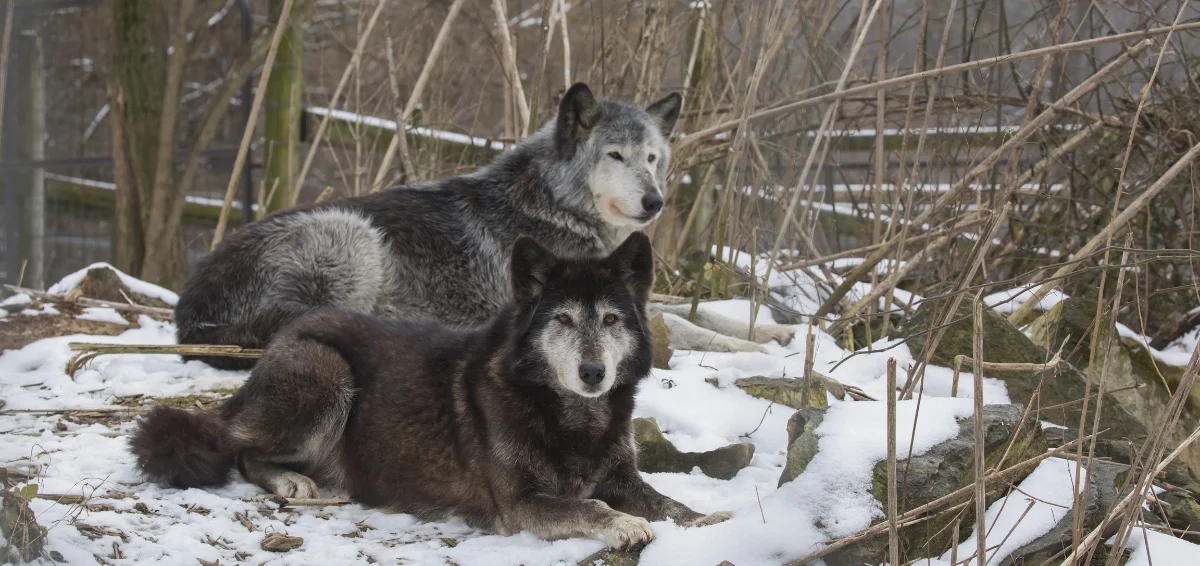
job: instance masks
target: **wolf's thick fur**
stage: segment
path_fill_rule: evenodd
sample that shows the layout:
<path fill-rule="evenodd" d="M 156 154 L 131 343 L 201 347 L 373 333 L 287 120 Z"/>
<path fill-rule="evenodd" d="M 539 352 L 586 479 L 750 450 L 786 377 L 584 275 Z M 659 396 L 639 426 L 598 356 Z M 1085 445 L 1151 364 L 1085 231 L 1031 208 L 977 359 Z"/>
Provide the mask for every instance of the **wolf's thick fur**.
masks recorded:
<path fill-rule="evenodd" d="M 651 371 L 651 347 L 644 305 L 653 279 L 650 241 L 636 233 L 603 260 L 559 259 L 528 237 L 515 243 L 511 272 L 514 300 L 486 325 L 465 332 L 435 323 L 387 321 L 343 310 L 312 313 L 283 330 L 272 342 L 246 384 L 218 410 L 198 415 L 160 406 L 143 419 L 132 441 L 140 469 L 154 481 L 182 487 L 210 485 L 225 480 L 234 460 L 245 479 L 284 497 L 316 497 L 318 484 L 348 492 L 355 500 L 432 520 L 454 518 L 505 535 L 525 530 L 546 538 L 593 536 L 619 548 L 648 542 L 653 536 L 647 520 L 673 519 L 680 524 L 708 524 L 728 515 L 704 516 L 653 490 L 638 474 L 630 421 L 638 382 Z"/>
<path fill-rule="evenodd" d="M 578 83 L 564 94 L 557 117 L 529 139 L 471 175 L 286 211 L 259 221 L 236 233 L 200 262 L 182 292 L 175 310 L 178 342 L 263 347 L 274 333 L 295 318 L 319 308 L 332 307 L 399 320 L 433 320 L 461 327 L 480 324 L 508 301 L 507 265 L 512 244 L 520 234 L 532 236 L 556 254 L 573 257 L 603 257 L 628 236 L 657 217 L 663 205 L 669 154 L 667 139 L 679 115 L 680 97 L 674 93 L 642 110 L 616 101 L 596 100 L 586 86 Z M 250 367 L 254 360 L 209 357 L 206 362 L 224 368 Z"/>

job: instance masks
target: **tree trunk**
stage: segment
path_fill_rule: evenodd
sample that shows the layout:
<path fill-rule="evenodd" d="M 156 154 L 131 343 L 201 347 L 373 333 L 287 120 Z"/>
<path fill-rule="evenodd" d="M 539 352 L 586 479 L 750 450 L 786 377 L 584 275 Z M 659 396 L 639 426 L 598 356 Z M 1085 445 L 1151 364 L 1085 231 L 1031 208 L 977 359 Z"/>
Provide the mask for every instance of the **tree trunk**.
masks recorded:
<path fill-rule="evenodd" d="M 21 38 L 22 45 L 20 51 L 23 55 L 23 87 L 25 91 L 22 102 L 20 119 L 23 125 L 17 129 L 25 134 L 20 142 L 23 147 L 19 149 L 25 158 L 31 161 L 39 161 L 45 158 L 44 144 L 46 133 L 46 122 L 44 58 L 41 36 L 35 34 Z M 43 289 L 45 284 L 45 250 L 44 245 L 45 223 L 45 198 L 44 169 L 38 168 L 22 173 L 21 180 L 25 189 L 23 197 L 22 257 L 26 262 L 21 284 L 30 288 Z"/>
<path fill-rule="evenodd" d="M 299 122 L 302 108 L 302 79 L 303 37 L 299 18 L 291 18 L 280 43 L 269 81 L 265 101 L 266 108 L 264 186 L 267 214 L 294 205 L 300 189 L 294 185 L 298 167 Z M 283 2 L 279 0 L 270 0 L 271 21 L 278 21 Z M 303 2 L 298 0 L 294 13 L 302 12 Z"/>
<path fill-rule="evenodd" d="M 110 115 L 114 157 L 114 179 L 117 186 L 113 249 L 113 260 L 117 267 L 135 276 L 141 276 L 144 266 L 150 194 L 154 185 L 158 135 L 165 82 L 167 35 L 168 31 L 167 4 L 154 0 L 110 0 L 109 5 L 112 62 L 108 83 Z M 172 281 L 153 281 L 173 286 Z"/>

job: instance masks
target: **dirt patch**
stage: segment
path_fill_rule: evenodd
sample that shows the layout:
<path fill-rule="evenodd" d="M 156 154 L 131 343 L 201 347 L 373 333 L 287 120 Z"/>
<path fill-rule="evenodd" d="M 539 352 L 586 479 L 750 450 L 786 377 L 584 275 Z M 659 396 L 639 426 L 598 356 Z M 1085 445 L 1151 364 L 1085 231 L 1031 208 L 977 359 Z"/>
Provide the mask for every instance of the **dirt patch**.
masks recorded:
<path fill-rule="evenodd" d="M 35 341 L 47 338 L 76 334 L 101 335 L 119 335 L 134 326 L 113 323 L 79 319 L 75 316 L 84 312 L 77 304 L 64 302 L 52 304 L 61 314 L 24 315 L 19 313 L 10 314 L 0 320 L 0 351 L 11 349 L 19 349 Z M 32 310 L 41 310 L 42 303 L 35 301 L 27 307 Z"/>

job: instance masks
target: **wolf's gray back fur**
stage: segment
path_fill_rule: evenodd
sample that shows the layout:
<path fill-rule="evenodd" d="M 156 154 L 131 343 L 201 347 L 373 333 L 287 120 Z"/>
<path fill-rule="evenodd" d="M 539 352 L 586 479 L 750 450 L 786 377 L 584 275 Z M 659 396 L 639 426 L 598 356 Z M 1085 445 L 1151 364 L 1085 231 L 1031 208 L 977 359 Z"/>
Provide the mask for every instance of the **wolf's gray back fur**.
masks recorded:
<path fill-rule="evenodd" d="M 509 300 L 507 267 L 511 245 L 520 234 L 532 236 L 556 254 L 567 257 L 599 257 L 611 251 L 630 233 L 656 219 L 663 205 L 669 154 L 667 139 L 679 114 L 680 98 L 674 93 L 642 110 L 616 101 L 595 99 L 584 84 L 576 84 L 563 96 L 557 117 L 525 141 L 474 174 L 286 211 L 260 220 L 235 234 L 202 260 L 181 293 L 175 314 L 179 343 L 230 344 L 261 349 L 281 326 L 317 308 L 334 307 L 393 319 L 434 320 L 458 326 L 472 326 L 485 320 Z M 225 368 L 249 367 L 253 361 L 213 357 L 204 361 Z"/>

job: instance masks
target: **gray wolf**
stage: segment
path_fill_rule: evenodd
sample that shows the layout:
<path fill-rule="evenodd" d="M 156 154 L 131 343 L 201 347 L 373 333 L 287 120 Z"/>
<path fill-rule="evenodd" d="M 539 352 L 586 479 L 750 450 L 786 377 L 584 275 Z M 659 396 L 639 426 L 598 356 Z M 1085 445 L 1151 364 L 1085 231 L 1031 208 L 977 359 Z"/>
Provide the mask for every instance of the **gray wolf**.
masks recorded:
<path fill-rule="evenodd" d="M 528 139 L 473 174 L 280 212 L 241 229 L 200 262 L 183 289 L 174 313 L 180 344 L 228 344 L 261 349 L 282 326 L 313 310 L 332 307 L 397 320 L 430 320 L 461 327 L 477 326 L 508 302 L 508 255 L 518 235 L 529 235 L 560 256 L 602 258 L 632 233 L 658 217 L 663 207 L 669 155 L 668 138 L 679 115 L 681 97 L 675 92 L 643 109 L 595 97 L 583 83 L 572 86 L 561 98 L 556 117 Z M 249 368 L 254 361 L 212 357 L 203 361 L 220 368 Z"/>
<path fill-rule="evenodd" d="M 385 320 L 346 310 L 320 310 L 291 323 L 273 339 L 243 387 L 219 408 L 198 414 L 160 405 L 141 421 L 130 443 L 141 471 L 152 480 L 180 488 L 224 483 L 235 465 L 247 480 L 283 497 L 317 497 L 317 485 L 346 492 L 359 502 L 432 520 L 456 519 L 500 535 L 526 531 L 545 538 L 593 537 L 617 549 L 648 543 L 654 536 L 648 521 L 671 519 L 682 525 L 704 525 L 726 519 L 727 513 L 703 515 L 663 495 L 644 482 L 637 470 L 631 418 L 638 383 L 651 372 L 651 348 L 645 306 L 653 277 L 650 242 L 642 233 L 634 233 L 606 259 L 561 259 L 528 237 L 518 239 L 511 254 L 511 300 L 486 325 L 463 331 L 440 323 Z"/>
<path fill-rule="evenodd" d="M 576 84 L 563 95 L 556 117 L 534 135 L 474 174 L 281 212 L 242 228 L 201 261 L 182 291 L 174 313 L 179 344 L 227 344 L 261 349 L 282 326 L 319 308 L 337 308 L 398 320 L 431 320 L 465 328 L 484 322 L 508 301 L 507 265 L 512 244 L 520 234 L 532 236 L 556 254 L 574 257 L 602 257 L 633 232 L 657 218 L 663 206 L 670 152 L 667 140 L 680 112 L 680 96 L 674 93 L 642 109 L 611 100 L 596 99 L 586 85 Z M 709 334 L 677 317 L 669 317 L 678 348 L 761 352 L 762 347 L 747 340 Z M 755 335 L 761 340 L 790 340 L 790 328 L 759 326 Z M 218 368 L 235 369 L 252 367 L 254 359 L 199 358 Z M 744 339 L 747 330 L 726 319 L 726 324 L 708 325 L 713 331 L 732 326 Z"/>

